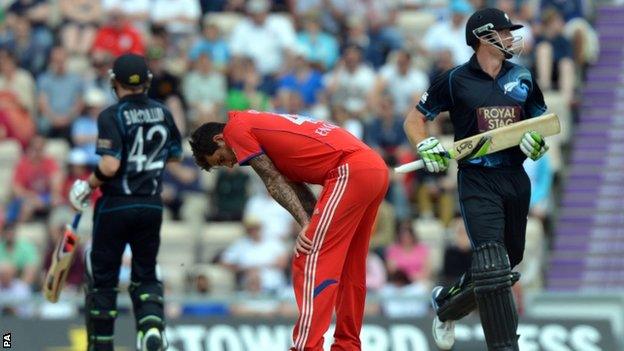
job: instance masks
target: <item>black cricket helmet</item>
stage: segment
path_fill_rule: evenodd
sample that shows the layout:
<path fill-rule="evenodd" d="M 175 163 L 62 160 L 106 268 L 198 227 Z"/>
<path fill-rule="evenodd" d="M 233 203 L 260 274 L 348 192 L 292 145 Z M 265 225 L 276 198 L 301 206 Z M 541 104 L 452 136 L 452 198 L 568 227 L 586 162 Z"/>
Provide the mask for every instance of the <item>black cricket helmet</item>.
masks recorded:
<path fill-rule="evenodd" d="M 471 15 L 467 22 L 465 35 L 467 45 L 476 48 L 476 44 L 480 41 L 493 46 L 502 51 L 507 59 L 520 54 L 523 46 L 523 41 L 521 36 L 513 36 L 510 48 L 505 46 L 502 39 L 499 34 L 498 31 L 507 29 L 513 31 L 524 27 L 520 24 L 514 24 L 506 13 L 499 9 L 495 8 L 486 8 L 477 11 Z"/>

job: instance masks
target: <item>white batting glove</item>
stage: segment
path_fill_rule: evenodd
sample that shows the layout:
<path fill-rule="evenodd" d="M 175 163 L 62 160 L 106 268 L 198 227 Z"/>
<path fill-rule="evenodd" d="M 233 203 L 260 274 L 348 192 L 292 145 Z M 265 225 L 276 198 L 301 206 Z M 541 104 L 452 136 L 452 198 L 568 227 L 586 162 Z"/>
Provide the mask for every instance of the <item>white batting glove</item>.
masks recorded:
<path fill-rule="evenodd" d="M 449 154 L 439 142 L 437 138 L 434 137 L 430 137 L 420 142 L 417 146 L 417 151 L 420 157 L 424 161 L 427 171 L 435 173 L 444 171 L 448 168 L 449 160 Z"/>
<path fill-rule="evenodd" d="M 524 134 L 521 140 L 520 144 L 520 148 L 525 155 L 535 161 L 542 157 L 548 150 L 550 148 L 546 144 L 544 139 L 542 135 L 534 131 L 529 131 Z"/>
<path fill-rule="evenodd" d="M 83 180 L 76 180 L 73 184 L 70 190 L 69 195 L 69 199 L 71 203 L 72 207 L 78 211 L 82 211 L 84 209 L 89 206 L 89 199 L 93 189 L 92 189 L 87 181 Z"/>

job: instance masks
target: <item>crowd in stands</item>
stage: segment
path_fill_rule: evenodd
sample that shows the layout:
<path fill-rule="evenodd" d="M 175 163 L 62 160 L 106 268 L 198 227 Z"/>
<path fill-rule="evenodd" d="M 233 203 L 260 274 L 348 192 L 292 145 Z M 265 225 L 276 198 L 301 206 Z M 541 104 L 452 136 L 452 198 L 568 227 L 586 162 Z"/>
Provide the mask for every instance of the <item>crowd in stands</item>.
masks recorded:
<path fill-rule="evenodd" d="M 347 0 L 55 0 L 4 0 L 0 16 L 0 144 L 13 142 L 20 146 L 15 163 L 0 159 L 6 195 L 0 204 L 0 304 L 7 299 L 15 301 L 0 308 L 0 315 L 32 316 L 37 313 L 25 301 L 38 292 L 54 246 L 71 216 L 67 198 L 68 186 L 76 179 L 84 179 L 99 159 L 95 152 L 98 113 L 116 100 L 110 88 L 108 72 L 114 58 L 127 51 L 147 56 L 153 78 L 148 95 L 168 105 L 183 136 L 206 121 L 225 121 L 228 110 L 253 109 L 311 116 L 340 125 L 378 151 L 390 166 L 413 160 L 415 155 L 402 130 L 403 119 L 437 75 L 468 60 L 473 50 L 466 45 L 464 27 L 468 16 L 479 7 L 494 6 L 504 9 L 513 20 L 524 24 L 525 54 L 513 60 L 530 68 L 548 98 L 574 117 L 586 67 L 596 60 L 598 44 L 591 22 L 591 1 L 575 0 L 411 0 L 383 1 Z M 298 229 L 291 216 L 271 199 L 255 176 L 245 169 L 225 169 L 202 175 L 187 155 L 182 172 L 164 174 L 163 200 L 167 206 L 167 221 L 200 221 L 202 225 L 224 222 L 239 222 L 244 233 L 210 258 L 195 263 L 219 268 L 235 277 L 232 289 L 242 298 L 236 304 L 171 304 L 170 314 L 225 314 L 262 315 L 294 312 L 288 271 L 293 239 Z M 435 281 L 453 281 L 470 263 L 470 246 L 459 213 L 453 168 L 443 175 L 419 172 L 403 176 L 394 175 L 377 220 L 368 261 L 368 289 L 379 297 L 378 304 L 370 303 L 371 312 L 393 316 L 418 316 L 427 312 L 427 305 L 395 298 L 427 295 Z M 526 165 L 534 187 L 530 213 L 548 233 L 562 152 Z M 168 287 L 169 293 L 210 298 L 218 281 L 204 270 L 188 268 L 188 279 L 182 287 Z M 16 227 L 38 222 L 47 225 L 45 244 L 41 247 L 16 234 Z M 452 141 L 452 131 L 448 115 L 443 114 L 429 124 L 430 132 Z M 78 292 L 83 280 L 82 260 L 78 258 L 70 274 L 67 291 Z M 52 316 L 64 313 L 57 307 L 39 313 Z M 47 152 L 49 145 L 65 145 L 60 153 Z M 130 251 L 123 263 L 127 273 Z M 565 151 L 566 139 L 558 146 Z"/>

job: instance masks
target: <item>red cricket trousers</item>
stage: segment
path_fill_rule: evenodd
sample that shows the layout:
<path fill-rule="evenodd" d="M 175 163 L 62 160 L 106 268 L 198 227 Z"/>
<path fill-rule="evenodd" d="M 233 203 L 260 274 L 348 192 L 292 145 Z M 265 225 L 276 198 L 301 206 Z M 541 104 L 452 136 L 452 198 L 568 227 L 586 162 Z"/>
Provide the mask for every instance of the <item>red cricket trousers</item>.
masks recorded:
<path fill-rule="evenodd" d="M 307 230 L 307 235 L 313 242 L 312 252 L 308 255 L 302 255 L 293 259 L 292 269 L 294 290 L 299 310 L 299 316 L 294 328 L 293 337 L 294 347 L 290 350 L 303 351 L 312 351 L 323 350 L 323 336 L 330 324 L 335 309 L 337 318 L 333 344 L 330 350 L 361 350 L 361 344 L 359 336 L 362 324 L 366 293 L 366 263 L 371 233 L 379 206 L 385 196 L 388 186 L 388 170 L 382 158 L 371 150 L 362 150 L 346 156 L 338 167 L 329 173 Z"/>

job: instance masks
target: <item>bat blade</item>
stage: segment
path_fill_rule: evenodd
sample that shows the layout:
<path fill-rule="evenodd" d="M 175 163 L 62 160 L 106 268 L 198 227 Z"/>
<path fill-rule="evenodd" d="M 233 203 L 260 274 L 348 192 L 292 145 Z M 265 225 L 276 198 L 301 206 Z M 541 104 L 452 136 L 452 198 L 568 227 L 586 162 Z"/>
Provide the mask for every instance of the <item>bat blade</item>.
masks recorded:
<path fill-rule="evenodd" d="M 50 267 L 47 272 L 43 288 L 43 292 L 46 299 L 53 303 L 57 302 L 67 279 L 67 275 L 72 265 L 79 242 L 79 238 L 75 233 L 77 227 L 80 219 L 80 212 L 75 217 L 71 226 L 67 226 L 63 235 L 57 244 L 53 253 Z"/>
<path fill-rule="evenodd" d="M 532 118 L 478 134 L 455 142 L 449 150 L 450 158 L 458 160 L 468 159 L 482 156 L 496 152 L 519 145 L 523 134 L 529 131 L 535 131 L 546 137 L 558 134 L 560 131 L 560 123 L 557 115 L 552 113 Z M 396 173 L 405 173 L 417 170 L 424 167 L 424 163 L 421 159 L 397 167 L 394 169 Z"/>

